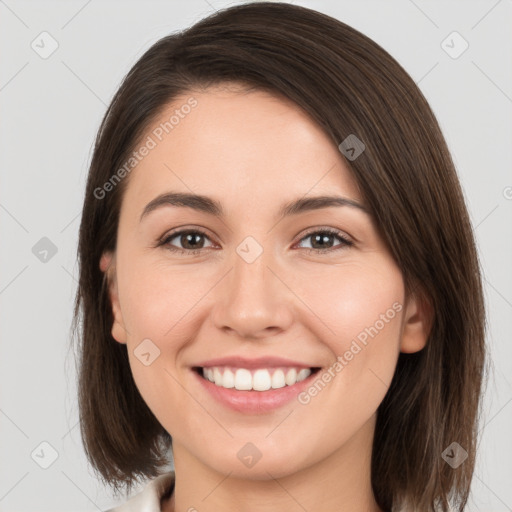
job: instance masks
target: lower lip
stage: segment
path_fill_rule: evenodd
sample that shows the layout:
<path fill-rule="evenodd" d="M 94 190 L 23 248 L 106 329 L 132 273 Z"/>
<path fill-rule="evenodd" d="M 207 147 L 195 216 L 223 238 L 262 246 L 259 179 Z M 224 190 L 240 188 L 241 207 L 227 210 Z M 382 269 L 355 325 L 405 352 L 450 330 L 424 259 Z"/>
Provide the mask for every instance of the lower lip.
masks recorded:
<path fill-rule="evenodd" d="M 305 379 L 290 386 L 264 391 L 244 390 L 240 391 L 233 388 L 229 389 L 216 385 L 202 376 L 196 371 L 192 370 L 196 377 L 204 387 L 217 401 L 233 410 L 246 414 L 259 414 L 273 411 L 295 399 L 303 390 L 311 384 L 312 380 L 316 378 L 318 371 L 314 372 Z"/>

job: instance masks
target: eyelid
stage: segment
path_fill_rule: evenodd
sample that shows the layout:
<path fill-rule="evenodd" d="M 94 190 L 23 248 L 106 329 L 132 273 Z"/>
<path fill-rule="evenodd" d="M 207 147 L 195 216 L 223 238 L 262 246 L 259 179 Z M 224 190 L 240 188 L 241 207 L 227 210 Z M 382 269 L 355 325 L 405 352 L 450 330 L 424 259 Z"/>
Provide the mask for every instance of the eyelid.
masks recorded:
<path fill-rule="evenodd" d="M 202 233 L 209 234 L 210 232 L 208 229 L 198 225 L 190 224 L 183 224 L 185 225 L 177 226 L 169 230 L 164 233 L 161 238 L 167 238 L 168 236 L 180 233 L 183 231 L 197 231 Z"/>
<path fill-rule="evenodd" d="M 349 248 L 353 246 L 354 242 L 353 238 L 340 229 L 327 226 L 316 226 L 310 228 L 301 234 L 297 241 L 291 246 L 294 247 L 312 234 L 323 233 L 337 238 L 342 242 L 336 246 L 324 249 L 310 248 L 301 248 L 311 254 L 319 254 L 334 253 L 337 251 Z M 212 249 L 212 247 L 205 247 L 197 249 L 183 249 L 170 245 L 169 241 L 181 235 L 189 233 L 199 234 L 207 238 L 215 245 L 215 243 L 212 239 L 207 230 L 198 226 L 191 225 L 187 226 L 182 226 L 175 228 L 169 232 L 165 233 L 158 241 L 155 247 L 160 247 L 162 246 L 173 253 L 187 254 L 191 256 L 202 253 L 206 250 Z"/>
<path fill-rule="evenodd" d="M 197 233 L 202 235 L 209 239 L 213 242 L 212 237 L 206 229 L 198 226 L 192 225 L 187 225 L 175 228 L 170 231 L 166 233 L 158 239 L 156 246 L 166 245 L 168 240 L 175 238 L 176 236 L 191 232 L 192 233 Z M 176 248 L 177 251 L 185 251 L 190 253 L 194 250 L 188 250 Z"/>
<path fill-rule="evenodd" d="M 304 238 L 314 233 L 322 232 L 326 232 L 330 234 L 341 238 L 348 242 L 353 243 L 355 242 L 354 238 L 349 235 L 344 231 L 340 229 L 327 226 L 318 226 L 311 228 L 307 229 L 305 232 L 301 233 L 298 239 L 299 243 Z"/>

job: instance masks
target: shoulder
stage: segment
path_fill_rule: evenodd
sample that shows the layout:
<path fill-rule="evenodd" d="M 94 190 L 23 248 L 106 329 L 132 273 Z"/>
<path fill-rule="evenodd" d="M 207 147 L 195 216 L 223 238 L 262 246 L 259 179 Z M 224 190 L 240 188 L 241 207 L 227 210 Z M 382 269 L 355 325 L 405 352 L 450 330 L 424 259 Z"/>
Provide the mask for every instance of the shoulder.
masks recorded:
<path fill-rule="evenodd" d="M 147 483 L 143 490 L 124 503 L 114 508 L 110 509 L 104 512 L 161 512 L 160 502 L 163 495 L 171 491 L 171 489 L 174 485 L 175 476 L 174 471 L 159 476 Z"/>

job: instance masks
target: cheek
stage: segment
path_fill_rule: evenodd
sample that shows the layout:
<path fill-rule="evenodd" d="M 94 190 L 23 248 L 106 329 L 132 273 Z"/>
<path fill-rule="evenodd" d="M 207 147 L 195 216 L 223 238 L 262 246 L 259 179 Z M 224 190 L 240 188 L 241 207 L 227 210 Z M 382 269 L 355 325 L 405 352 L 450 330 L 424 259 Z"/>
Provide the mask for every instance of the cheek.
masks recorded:
<path fill-rule="evenodd" d="M 310 457 L 329 453 L 333 445 L 341 445 L 374 414 L 388 389 L 396 366 L 402 317 L 403 285 L 401 273 L 390 261 L 376 258 L 373 262 L 348 262 L 342 265 L 307 265 L 281 271 L 280 275 L 293 292 L 284 287 L 282 293 L 294 310 L 296 324 L 290 328 L 302 330 L 331 354 L 331 373 L 323 386 L 315 383 L 291 406 L 297 410 L 274 440 L 285 453 L 292 453 L 296 448 L 296 437 L 289 432 L 304 432 L 311 437 Z M 139 391 L 151 410 L 168 431 L 185 437 L 192 431 L 200 437 L 204 413 L 166 370 L 180 379 L 179 366 L 181 350 L 197 336 L 198 329 L 204 325 L 218 297 L 219 289 L 213 288 L 225 272 L 217 266 L 205 264 L 174 266 L 144 262 L 142 258 L 139 262 L 129 261 L 130 265 L 119 265 L 123 313 L 129 331 L 128 345 L 133 376 Z M 138 344 L 148 337 L 161 348 L 161 355 L 149 366 L 145 366 L 132 354 Z M 319 418 L 323 418 L 322 435 L 317 438 L 312 433 L 317 432 Z M 183 411 L 179 416 L 171 414 L 171 410 Z M 261 439 L 262 446 L 273 441 Z"/>
<path fill-rule="evenodd" d="M 389 261 L 363 265 L 354 263 L 341 266 L 333 266 L 318 270 L 300 285 L 300 296 L 307 298 L 307 304 L 319 323 L 324 327 L 319 338 L 329 343 L 336 352 L 348 348 L 346 343 L 358 337 L 364 342 L 365 332 L 369 337 L 368 330 L 375 333 L 372 327 L 376 326 L 378 331 L 386 332 L 386 338 L 393 332 L 397 335 L 395 341 L 398 342 L 399 327 L 404 296 L 403 280 L 399 269 Z"/>
<path fill-rule="evenodd" d="M 180 383 L 184 380 L 179 360 L 182 350 L 192 339 L 193 325 L 197 325 L 197 314 L 194 306 L 204 293 L 190 285 L 197 281 L 189 275 L 149 267 L 126 273 L 125 280 L 123 315 L 126 319 L 128 329 L 127 346 L 132 374 L 136 386 L 145 403 L 168 432 L 192 431 L 194 415 L 202 417 L 203 411 L 194 409 L 195 403 Z M 144 365 L 144 353 L 149 353 L 150 365 Z M 175 410 L 183 411 L 182 415 L 173 414 Z M 145 344 L 146 349 L 139 350 Z"/>
<path fill-rule="evenodd" d="M 330 350 L 332 354 L 332 363 L 299 398 L 299 403 L 303 404 L 312 416 L 321 415 L 325 410 L 344 411 L 343 418 L 333 422 L 331 434 L 335 437 L 357 425 L 362 425 L 375 412 L 385 395 L 393 377 L 399 352 L 404 294 L 402 274 L 392 262 L 381 261 L 377 264 L 352 264 L 341 267 L 331 267 L 323 276 L 318 272 L 302 286 L 300 294 L 308 298 L 308 305 L 320 320 L 313 320 L 309 326 Z M 341 430 L 339 422 L 344 423 Z"/>
<path fill-rule="evenodd" d="M 142 396 L 158 418 L 159 405 L 163 397 L 171 403 L 178 404 L 184 399 L 174 381 L 180 351 L 191 339 L 191 322 L 197 323 L 197 314 L 194 307 L 208 288 L 206 279 L 197 278 L 197 274 L 190 271 L 156 265 L 141 258 L 140 261 L 118 258 L 118 287 L 123 319 L 127 332 L 127 348 L 134 381 Z"/>
<path fill-rule="evenodd" d="M 404 296 L 403 282 L 400 270 L 390 261 L 382 258 L 377 261 L 367 262 L 348 262 L 342 265 L 320 265 L 294 268 L 292 273 L 285 277 L 293 292 L 305 302 L 297 301 L 290 305 L 297 309 L 297 319 L 333 351 L 333 356 L 342 354 L 349 350 L 353 341 L 357 339 L 361 346 L 375 345 L 372 353 L 398 350 L 402 304 Z M 197 326 L 203 321 L 208 312 L 204 304 L 211 303 L 207 296 L 222 274 L 215 265 L 184 265 L 171 267 L 161 262 L 148 264 L 141 259 L 139 265 L 133 260 L 123 267 L 119 267 L 123 316 L 129 333 L 129 343 L 136 344 L 147 338 L 166 348 L 168 352 L 176 351 L 191 337 L 191 324 Z"/>
<path fill-rule="evenodd" d="M 140 338 L 148 338 L 161 341 L 166 340 L 166 344 L 183 334 L 183 328 L 194 313 L 194 307 L 209 288 L 208 283 L 208 277 L 203 273 L 194 271 L 189 268 L 162 268 L 161 264 L 134 265 L 127 266 L 121 277 L 124 284 L 120 294 L 122 301 L 123 317 L 129 332 L 129 337 L 133 343 Z"/>

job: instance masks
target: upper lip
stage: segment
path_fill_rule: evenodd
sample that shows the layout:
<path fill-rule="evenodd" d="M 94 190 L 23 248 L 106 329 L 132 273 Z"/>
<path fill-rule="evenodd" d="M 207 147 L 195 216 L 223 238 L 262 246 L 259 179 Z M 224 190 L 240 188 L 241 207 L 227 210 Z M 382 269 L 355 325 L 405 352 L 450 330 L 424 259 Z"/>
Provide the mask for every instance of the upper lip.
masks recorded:
<path fill-rule="evenodd" d="M 284 367 L 305 368 L 316 368 L 316 366 L 284 358 L 272 356 L 266 356 L 254 358 L 246 358 L 238 356 L 232 356 L 226 357 L 212 359 L 198 363 L 195 367 L 212 367 L 229 366 L 239 368 L 255 369 L 262 368 Z"/>

